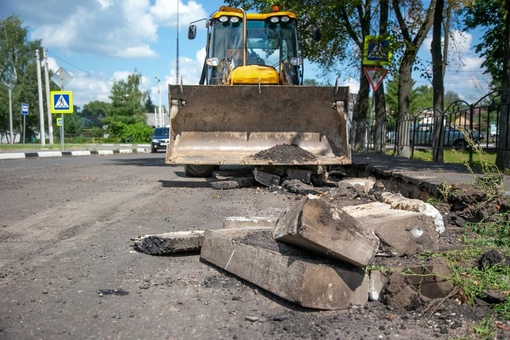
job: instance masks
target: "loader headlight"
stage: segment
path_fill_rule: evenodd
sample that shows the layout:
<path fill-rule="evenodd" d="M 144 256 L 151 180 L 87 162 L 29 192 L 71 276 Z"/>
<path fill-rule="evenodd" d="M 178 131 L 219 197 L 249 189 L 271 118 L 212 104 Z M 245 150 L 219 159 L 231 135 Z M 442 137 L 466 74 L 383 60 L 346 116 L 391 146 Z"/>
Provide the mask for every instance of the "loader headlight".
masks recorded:
<path fill-rule="evenodd" d="M 214 58 L 207 58 L 206 60 L 206 64 L 209 66 L 218 66 L 219 64 L 219 59 L 216 57 L 212 57 Z"/>
<path fill-rule="evenodd" d="M 284 23 L 286 23 L 290 21 L 290 18 L 287 16 L 283 16 L 279 19 Z"/>
<path fill-rule="evenodd" d="M 240 20 L 240 18 L 235 16 L 231 17 L 230 18 L 230 22 L 233 23 L 238 23 Z"/>
<path fill-rule="evenodd" d="M 223 23 L 228 21 L 229 19 L 229 17 L 227 16 L 220 16 L 218 20 Z"/>
<path fill-rule="evenodd" d="M 273 17 L 272 17 L 269 19 L 271 23 L 278 23 L 280 19 L 279 17 L 275 16 Z"/>

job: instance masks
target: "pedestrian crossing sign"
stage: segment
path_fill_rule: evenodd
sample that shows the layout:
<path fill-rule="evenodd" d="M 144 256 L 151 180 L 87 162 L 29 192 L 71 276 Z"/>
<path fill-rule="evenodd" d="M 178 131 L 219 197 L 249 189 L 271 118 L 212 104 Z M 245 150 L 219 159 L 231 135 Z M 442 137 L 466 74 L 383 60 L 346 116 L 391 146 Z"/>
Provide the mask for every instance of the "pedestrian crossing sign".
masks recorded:
<path fill-rule="evenodd" d="M 54 114 L 69 114 L 73 113 L 73 98 L 72 91 L 50 91 L 51 113 Z"/>
<path fill-rule="evenodd" d="M 391 64 L 392 52 L 392 45 L 390 39 L 379 36 L 365 36 L 363 56 L 363 65 L 371 65 L 382 66 Z"/>

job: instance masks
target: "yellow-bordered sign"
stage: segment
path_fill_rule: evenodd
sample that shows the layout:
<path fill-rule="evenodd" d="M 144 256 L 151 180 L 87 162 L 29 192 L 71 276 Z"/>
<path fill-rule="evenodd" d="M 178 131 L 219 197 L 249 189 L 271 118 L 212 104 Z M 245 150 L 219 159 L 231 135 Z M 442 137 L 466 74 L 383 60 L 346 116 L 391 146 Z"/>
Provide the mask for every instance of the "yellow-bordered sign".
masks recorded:
<path fill-rule="evenodd" d="M 374 65 L 381 66 L 390 64 L 392 55 L 391 43 L 389 39 L 379 36 L 366 36 L 364 41 L 363 62 L 364 65 Z"/>
<path fill-rule="evenodd" d="M 73 96 L 72 91 L 50 91 L 50 101 L 51 105 L 50 110 L 52 114 L 69 114 L 73 113 Z"/>

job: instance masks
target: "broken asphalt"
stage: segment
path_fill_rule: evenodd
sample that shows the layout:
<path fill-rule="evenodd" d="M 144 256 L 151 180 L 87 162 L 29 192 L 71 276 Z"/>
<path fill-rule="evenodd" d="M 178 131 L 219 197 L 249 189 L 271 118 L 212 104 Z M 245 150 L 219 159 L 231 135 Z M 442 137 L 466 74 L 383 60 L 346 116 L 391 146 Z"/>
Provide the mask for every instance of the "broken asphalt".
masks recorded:
<path fill-rule="evenodd" d="M 465 165 L 460 164 L 434 163 L 394 156 L 371 153 L 362 153 L 352 152 L 352 163 L 348 172 L 351 177 L 372 177 L 387 182 L 384 184 L 399 188 L 403 195 L 409 198 L 416 198 L 425 199 L 429 194 L 436 195 L 443 184 L 473 184 L 475 180 L 475 175 L 471 173 Z M 150 151 L 150 145 L 140 144 L 97 144 L 71 148 L 65 151 L 54 151 L 37 149 L 18 151 L 20 150 L 0 150 L 0 160 L 52 157 L 86 156 L 124 154 L 133 153 L 146 153 Z M 504 174 L 504 196 L 510 196 L 510 176 Z"/>

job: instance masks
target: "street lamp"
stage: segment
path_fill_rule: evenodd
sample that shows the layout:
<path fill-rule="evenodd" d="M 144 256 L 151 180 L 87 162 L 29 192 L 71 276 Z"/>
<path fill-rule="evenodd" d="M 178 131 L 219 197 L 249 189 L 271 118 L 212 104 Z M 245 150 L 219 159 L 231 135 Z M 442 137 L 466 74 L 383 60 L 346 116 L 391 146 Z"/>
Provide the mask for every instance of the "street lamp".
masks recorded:
<path fill-rule="evenodd" d="M 158 83 L 158 101 L 159 99 L 158 108 L 158 113 L 156 121 L 156 127 L 158 127 L 158 120 L 160 124 L 159 126 L 164 126 L 164 122 L 162 113 L 161 100 L 161 91 L 160 84 L 161 82 L 157 75 L 154 75 L 155 79 L 157 79 Z"/>

